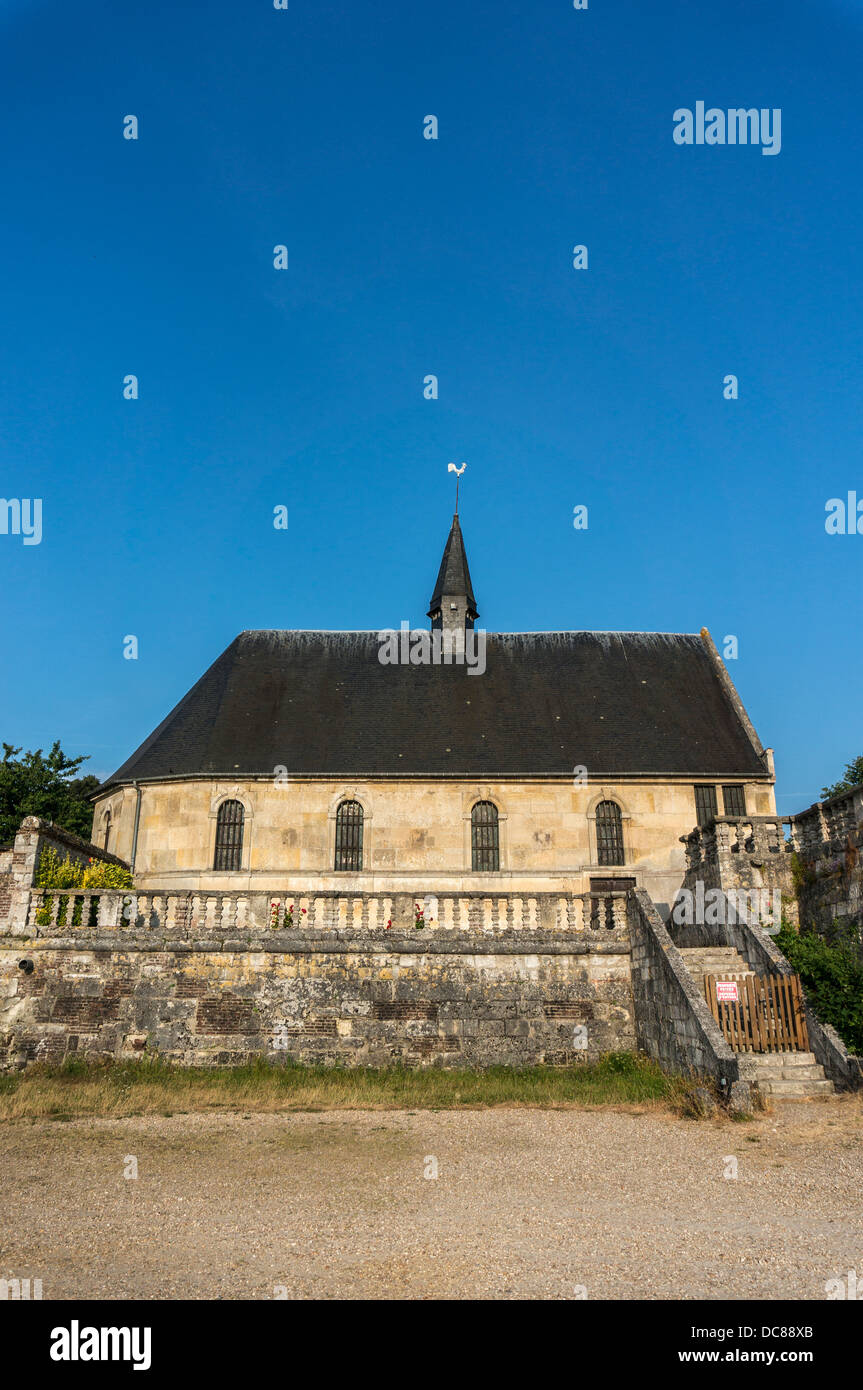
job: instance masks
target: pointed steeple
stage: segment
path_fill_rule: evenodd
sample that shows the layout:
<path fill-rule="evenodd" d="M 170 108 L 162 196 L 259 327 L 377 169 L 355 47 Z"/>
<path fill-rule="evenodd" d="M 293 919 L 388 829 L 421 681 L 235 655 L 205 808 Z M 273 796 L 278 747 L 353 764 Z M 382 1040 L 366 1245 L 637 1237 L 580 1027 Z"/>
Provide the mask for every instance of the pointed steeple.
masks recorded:
<path fill-rule="evenodd" d="M 432 629 L 453 630 L 473 629 L 475 620 L 479 617 L 472 588 L 463 539 L 457 512 L 454 516 L 444 551 L 438 576 L 428 612 Z"/>

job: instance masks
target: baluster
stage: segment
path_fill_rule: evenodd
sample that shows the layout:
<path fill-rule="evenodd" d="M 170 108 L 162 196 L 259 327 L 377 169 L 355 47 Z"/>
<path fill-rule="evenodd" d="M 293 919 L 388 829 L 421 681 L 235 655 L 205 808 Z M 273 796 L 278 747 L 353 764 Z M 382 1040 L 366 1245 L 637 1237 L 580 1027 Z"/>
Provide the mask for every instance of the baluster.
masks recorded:
<path fill-rule="evenodd" d="M 616 930 L 625 931 L 627 923 L 626 898 L 621 897 L 614 899 L 613 912 L 613 923 L 612 930 Z"/>

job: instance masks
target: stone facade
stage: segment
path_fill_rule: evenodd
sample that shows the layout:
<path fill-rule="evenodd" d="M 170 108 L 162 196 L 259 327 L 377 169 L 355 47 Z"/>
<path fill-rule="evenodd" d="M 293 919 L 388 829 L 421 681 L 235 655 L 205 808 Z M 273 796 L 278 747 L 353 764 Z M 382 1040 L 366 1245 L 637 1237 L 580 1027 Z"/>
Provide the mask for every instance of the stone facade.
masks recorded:
<path fill-rule="evenodd" d="M 104 844 L 104 816 L 111 810 L 111 845 L 128 860 L 135 842 L 135 881 L 148 890 L 281 893 L 288 880 L 294 892 L 350 892 L 459 893 L 580 893 L 589 890 L 591 877 L 634 877 L 666 914 L 686 870 L 680 840 L 695 823 L 694 780 L 619 779 L 577 787 L 569 777 L 526 781 L 405 778 L 354 783 L 302 777 L 275 785 L 272 778 L 229 780 L 190 779 L 116 788 L 95 805 L 93 839 Z M 359 800 L 364 812 L 363 871 L 346 875 L 333 871 L 336 809 L 342 800 Z M 499 810 L 500 871 L 482 876 L 471 870 L 470 813 L 477 800 L 492 800 Z M 217 812 L 224 800 L 240 800 L 245 814 L 242 867 L 229 874 L 213 871 Z M 616 801 L 621 808 L 625 863 L 609 868 L 598 863 L 595 808 L 603 800 Z M 756 815 L 774 813 L 773 784 L 767 780 L 742 783 L 747 807 Z"/>

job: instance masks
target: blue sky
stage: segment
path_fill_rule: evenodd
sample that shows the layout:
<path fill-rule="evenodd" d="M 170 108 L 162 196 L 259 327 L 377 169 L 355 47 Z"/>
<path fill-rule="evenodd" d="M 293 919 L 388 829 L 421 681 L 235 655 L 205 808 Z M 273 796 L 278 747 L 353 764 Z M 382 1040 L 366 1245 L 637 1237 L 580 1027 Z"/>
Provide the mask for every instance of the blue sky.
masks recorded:
<path fill-rule="evenodd" d="M 776 747 L 779 810 L 801 809 L 863 749 L 863 535 L 827 536 L 825 501 L 863 490 L 861 358 L 861 4 L 728 0 L 721 5 L 599 0 L 576 12 L 567 0 L 291 2 L 285 13 L 266 0 L 57 4 L 0 2 L 3 332 L 0 336 L 0 495 L 43 498 L 43 543 L 0 534 L 0 737 L 29 748 L 58 738 L 101 776 L 120 764 L 241 629 L 374 628 L 423 623 L 453 507 L 448 461 L 467 462 L 460 511 L 482 623 L 490 631 L 564 629 L 698 631 L 739 637 L 739 658 L 728 666 L 764 743 Z M 782 108 L 782 152 L 770 158 L 753 146 L 676 146 L 672 113 L 701 99 L 710 106 Z M 588 245 L 589 270 L 572 269 L 573 245 Z M 572 529 L 573 506 L 589 506 L 589 530 Z M 139 376 L 139 400 L 122 399 L 126 374 Z M 439 376 L 439 400 L 423 399 L 425 374 Z M 274 245 L 288 245 L 289 270 L 273 269 Z M 739 376 L 739 400 L 722 398 L 726 374 Z M 139 140 L 123 140 L 125 115 L 139 117 Z M 425 115 L 439 117 L 439 140 L 423 139 Z M 139 660 L 123 659 L 125 635 L 138 636 Z M 272 528 L 276 505 L 289 507 L 288 531 Z"/>

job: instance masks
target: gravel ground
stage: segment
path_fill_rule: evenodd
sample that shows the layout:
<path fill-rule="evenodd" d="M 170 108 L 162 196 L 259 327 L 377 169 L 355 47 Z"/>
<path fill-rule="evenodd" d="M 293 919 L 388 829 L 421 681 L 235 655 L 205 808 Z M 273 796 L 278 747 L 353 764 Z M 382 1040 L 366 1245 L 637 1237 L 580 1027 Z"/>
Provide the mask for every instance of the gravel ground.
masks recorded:
<path fill-rule="evenodd" d="M 306 1298 L 574 1298 L 582 1285 L 590 1299 L 825 1298 L 824 1283 L 855 1268 L 863 1276 L 863 1099 L 847 1097 L 781 1105 L 750 1123 L 684 1121 L 656 1111 L 397 1111 L 206 1115 L 6 1124 L 0 1134 L 3 1178 L 0 1223 L 0 1276 L 42 1278 L 43 1298 L 264 1299 L 276 1296 Z M 137 1158 L 138 1179 L 123 1178 L 128 1155 Z M 731 1156 L 737 1159 L 738 1178 L 725 1178 Z"/>

